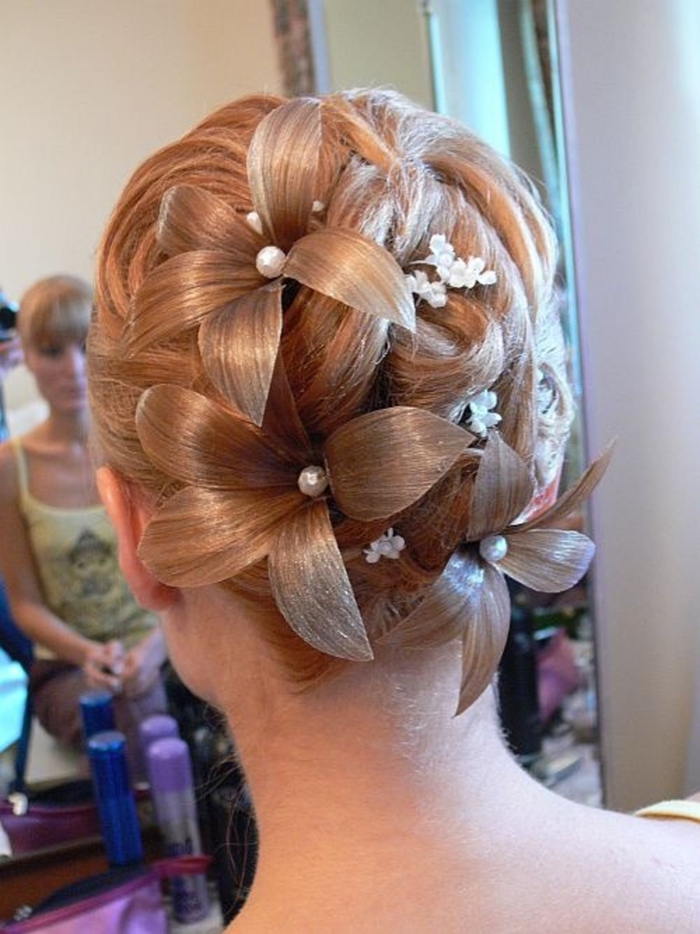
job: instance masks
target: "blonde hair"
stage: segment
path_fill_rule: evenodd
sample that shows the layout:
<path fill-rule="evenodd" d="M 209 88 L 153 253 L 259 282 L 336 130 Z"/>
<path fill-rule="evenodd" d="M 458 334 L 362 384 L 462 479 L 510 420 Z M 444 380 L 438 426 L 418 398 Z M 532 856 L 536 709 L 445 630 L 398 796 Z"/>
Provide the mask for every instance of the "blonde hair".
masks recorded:
<path fill-rule="evenodd" d="M 72 341 L 83 344 L 87 337 L 93 298 L 92 288 L 88 283 L 78 277 L 67 275 L 56 275 L 40 279 L 28 289 L 22 297 L 18 319 L 18 329 L 26 346 L 39 348 L 44 344 L 62 344 Z"/>
<path fill-rule="evenodd" d="M 261 203 L 274 244 L 290 254 L 280 297 L 283 309 L 280 354 L 296 414 L 316 450 L 357 417 L 407 406 L 462 426 L 468 399 L 487 388 L 497 393 L 501 437 L 525 463 L 536 493 L 548 485 L 562 453 L 572 415 L 553 287 L 555 248 L 552 230 L 531 185 L 520 172 L 454 120 L 424 111 L 389 90 L 361 90 L 331 95 L 316 102 L 287 102 L 272 96 L 250 96 L 219 109 L 182 138 L 153 155 L 134 173 L 113 213 L 101 245 L 96 284 L 96 314 L 89 342 L 89 373 L 95 440 L 103 460 L 152 499 L 156 512 L 187 486 L 169 464 L 186 460 L 193 479 L 208 473 L 213 456 L 231 456 L 225 423 L 194 407 L 183 411 L 163 403 L 145 420 L 143 398 L 153 386 L 192 391 L 216 403 L 234 428 L 241 421 L 256 445 L 266 440 L 223 395 L 208 357 L 223 352 L 233 375 L 251 349 L 247 346 L 219 347 L 209 340 L 208 322 L 264 283 L 250 259 L 260 246 L 244 217 Z M 370 643 L 382 640 L 440 578 L 464 539 L 482 447 L 477 442 L 457 456 L 435 484 L 389 522 L 349 517 L 330 499 L 331 522 Z M 333 298 L 333 282 L 322 291 L 304 283 L 343 278 L 345 291 L 370 280 L 389 305 L 403 302 L 390 264 L 343 233 L 362 234 L 408 274 L 428 256 L 430 236 L 444 233 L 459 257 L 481 257 L 497 274 L 496 283 L 483 288 L 448 290 L 445 308 L 417 302 L 415 330 Z M 160 579 L 195 584 L 210 556 L 198 553 L 198 531 L 236 521 L 240 540 L 245 541 L 245 518 L 231 518 L 214 477 L 210 495 L 180 513 L 178 535 L 151 535 L 145 556 Z M 272 599 L 267 562 L 262 559 L 228 577 L 202 571 L 201 581 L 215 580 L 266 607 L 263 625 L 293 677 L 306 685 L 328 673 L 337 662 L 291 631 Z M 382 462 L 374 462 L 377 450 L 345 448 L 338 456 L 360 464 L 367 490 L 378 475 L 403 481 L 416 466 L 401 460 L 398 435 L 396 458 L 384 443 Z M 407 543 L 398 560 L 368 564 L 362 549 L 384 531 L 394 523 Z M 497 665 L 501 650 L 480 635 L 481 690 Z M 271 470 L 261 454 L 259 477 L 252 469 L 246 482 L 261 488 L 260 509 L 267 509 L 261 477 Z M 316 231 L 334 231 L 314 249 L 294 244 Z M 547 405 L 538 407 L 538 383 L 547 379 Z M 280 403 L 275 429 L 291 418 Z M 452 638 L 455 630 L 447 625 L 441 638 Z M 282 164 L 270 162 L 273 146 Z"/>

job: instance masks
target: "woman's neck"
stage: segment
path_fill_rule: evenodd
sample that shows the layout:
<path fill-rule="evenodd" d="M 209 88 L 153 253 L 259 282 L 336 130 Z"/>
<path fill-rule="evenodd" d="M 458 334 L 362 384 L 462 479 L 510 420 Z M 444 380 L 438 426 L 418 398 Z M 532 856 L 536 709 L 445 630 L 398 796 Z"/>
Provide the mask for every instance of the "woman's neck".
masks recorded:
<path fill-rule="evenodd" d="M 89 414 L 87 410 L 76 413 L 64 413 L 51 410 L 48 416 L 41 426 L 44 439 L 48 442 L 87 445 L 89 433 Z"/>
<path fill-rule="evenodd" d="M 237 744 L 251 789 L 260 836 L 259 862 L 255 886 L 241 922 L 242 928 L 276 904 L 281 906 L 305 898 L 334 905 L 350 890 L 365 903 L 380 881 L 384 891 L 406 893 L 419 884 L 446 885 L 465 878 L 467 865 L 482 873 L 497 842 L 525 804 L 543 793 L 521 770 L 506 750 L 500 737 L 491 690 L 460 718 L 453 715 L 459 677 L 450 662 L 444 679 L 433 680 L 447 652 L 438 651 L 435 672 L 415 669 L 415 662 L 371 672 L 358 666 L 337 682 L 288 698 L 278 706 L 273 699 L 254 731 L 232 711 Z"/>

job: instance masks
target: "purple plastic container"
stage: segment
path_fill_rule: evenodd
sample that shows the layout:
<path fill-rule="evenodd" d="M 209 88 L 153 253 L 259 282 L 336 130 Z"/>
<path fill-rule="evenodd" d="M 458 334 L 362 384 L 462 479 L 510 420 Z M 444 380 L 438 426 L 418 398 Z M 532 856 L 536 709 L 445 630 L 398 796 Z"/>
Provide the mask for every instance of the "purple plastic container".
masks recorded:
<path fill-rule="evenodd" d="M 153 741 L 146 750 L 147 766 L 151 784 L 151 793 L 158 825 L 163 835 L 167 856 L 176 856 L 202 853 L 194 794 L 191 760 L 188 745 L 178 737 L 167 737 Z M 180 876 L 171 880 L 171 891 L 173 903 L 173 915 L 178 922 L 191 923 L 208 915 L 209 907 L 206 876 Z"/>

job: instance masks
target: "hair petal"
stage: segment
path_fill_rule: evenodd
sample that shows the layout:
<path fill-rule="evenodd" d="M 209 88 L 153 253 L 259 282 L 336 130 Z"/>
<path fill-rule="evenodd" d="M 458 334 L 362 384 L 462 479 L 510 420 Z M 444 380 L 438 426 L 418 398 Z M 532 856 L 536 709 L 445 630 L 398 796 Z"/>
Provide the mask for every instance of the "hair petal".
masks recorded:
<path fill-rule="evenodd" d="M 169 256 L 194 251 L 224 251 L 228 257 L 239 265 L 252 264 L 255 256 L 260 247 L 260 238 L 229 204 L 210 191 L 190 185 L 180 184 L 168 189 L 162 199 L 157 224 L 157 238 L 161 250 Z"/>
<path fill-rule="evenodd" d="M 208 490 L 189 487 L 178 492 L 156 511 L 147 526 L 139 546 L 139 556 L 161 582 L 178 587 L 197 587 L 226 580 L 261 560 L 269 553 L 278 531 L 303 498 L 299 492 L 270 494 L 266 491 L 230 491 Z"/>
<path fill-rule="evenodd" d="M 314 455 L 307 432 L 297 410 L 296 402 L 287 378 L 287 373 L 284 365 L 282 353 L 278 353 L 273 372 L 262 427 L 264 435 L 281 450 L 281 454 L 301 467 L 313 464 Z"/>
<path fill-rule="evenodd" d="M 310 233 L 297 241 L 290 250 L 285 267 L 285 275 L 296 280 L 318 292 L 365 313 L 387 319 L 415 332 L 415 305 L 403 271 L 391 254 L 378 244 L 353 230 L 327 227 Z"/>
<path fill-rule="evenodd" d="M 371 660 L 373 654 L 345 566 L 334 535 L 325 501 L 320 500 L 309 504 L 287 520 L 281 528 L 269 557 L 269 573 L 271 588 L 278 607 L 294 632 L 310 645 L 327 654 L 341 658 L 360 661 Z"/>
<path fill-rule="evenodd" d="M 465 611 L 467 621 L 463 638 L 463 669 L 459 701 L 456 714 L 460 714 L 482 694 L 493 680 L 499 662 L 504 651 L 510 624 L 510 598 L 507 586 L 499 570 L 489 565 L 484 565 L 480 586 L 470 589 L 470 605 Z"/>
<path fill-rule="evenodd" d="M 572 587 L 582 578 L 592 559 L 595 549 L 593 542 L 581 533 L 567 530 L 543 529 L 531 529 L 524 532 L 512 532 L 507 535 L 508 553 L 497 563 L 505 574 L 528 587 L 544 593 L 559 593 Z"/>
<path fill-rule="evenodd" d="M 286 252 L 296 240 L 306 232 L 315 194 L 321 138 L 320 102 L 309 99 L 296 99 L 285 103 L 264 117 L 255 130 L 247 155 L 247 169 L 252 202 L 274 244 Z"/>
<path fill-rule="evenodd" d="M 554 502 L 550 508 L 522 524 L 513 527 L 518 533 L 541 527 L 545 525 L 552 525 L 564 518 L 581 506 L 590 495 L 602 478 L 610 463 L 615 443 L 611 443 L 604 451 L 602 455 L 593 462 L 572 486 Z"/>
<path fill-rule="evenodd" d="M 421 603 L 388 632 L 377 641 L 381 644 L 388 644 L 408 648 L 417 648 L 438 646 L 458 637 L 469 623 L 469 611 L 473 603 L 475 590 L 480 592 L 485 572 L 480 563 L 470 554 L 464 550 L 453 554 L 442 573 L 428 589 Z"/>
<path fill-rule="evenodd" d="M 281 280 L 256 289 L 238 298 L 229 306 L 209 316 L 201 325 L 198 338 L 202 361 L 208 376 L 223 395 L 244 415 L 258 426 L 262 424 L 280 342 L 282 327 Z"/>
<path fill-rule="evenodd" d="M 533 496 L 533 484 L 526 465 L 513 449 L 504 442 L 497 431 L 491 431 L 480 461 L 472 493 L 470 516 L 467 533 L 467 541 L 477 541 L 487 535 L 502 531 L 522 512 Z"/>
<path fill-rule="evenodd" d="M 257 272 L 253 261 L 249 258 L 247 264 L 236 265 L 226 253 L 210 251 L 198 251 L 179 254 L 165 261 L 150 273 L 135 295 L 133 308 L 130 312 L 129 327 L 124 333 L 127 356 L 132 356 L 161 341 L 178 336 L 187 329 L 196 327 L 211 314 L 265 282 Z"/>
<path fill-rule="evenodd" d="M 295 489 L 294 470 L 282 460 L 258 429 L 200 394 L 186 388 L 168 385 L 150 387 L 141 397 L 136 412 L 136 429 L 142 448 L 151 462 L 168 477 L 186 484 L 219 490 L 262 488 L 271 491 Z M 178 413 L 178 420 L 171 418 L 174 411 Z"/>
<path fill-rule="evenodd" d="M 426 493 L 453 465 L 474 440 L 474 436 L 462 428 L 425 410 L 404 406 L 396 406 L 362 415 L 340 427 L 326 442 L 325 454 L 333 496 L 341 510 L 350 518 L 368 521 L 380 518 L 388 518 L 404 510 Z"/>

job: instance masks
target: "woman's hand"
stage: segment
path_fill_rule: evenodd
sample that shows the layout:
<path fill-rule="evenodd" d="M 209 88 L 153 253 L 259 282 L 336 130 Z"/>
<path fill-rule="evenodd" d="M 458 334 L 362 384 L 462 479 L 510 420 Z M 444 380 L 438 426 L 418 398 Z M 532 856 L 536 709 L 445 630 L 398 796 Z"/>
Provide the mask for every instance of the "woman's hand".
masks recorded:
<path fill-rule="evenodd" d="M 124 693 L 128 697 L 138 697 L 148 692 L 153 687 L 160 677 L 160 669 L 166 657 L 164 641 L 160 630 L 156 630 L 126 653 L 122 671 L 122 681 Z"/>
<path fill-rule="evenodd" d="M 93 688 L 105 688 L 113 693 L 120 693 L 123 687 L 123 672 L 125 665 L 125 652 L 121 643 L 115 640 L 108 643 L 90 642 L 87 646 L 82 668 L 89 686 Z"/>

